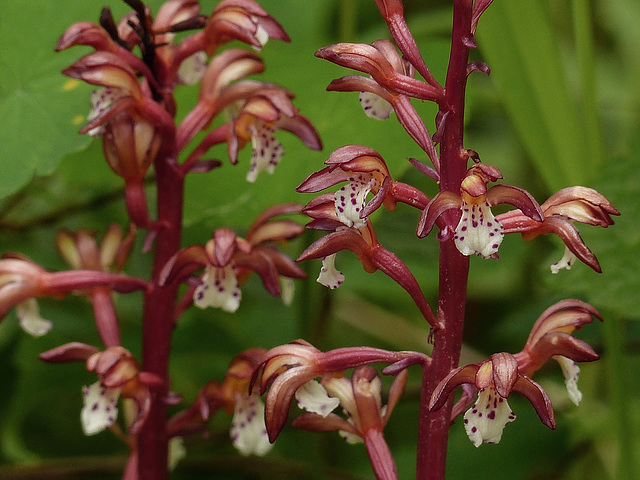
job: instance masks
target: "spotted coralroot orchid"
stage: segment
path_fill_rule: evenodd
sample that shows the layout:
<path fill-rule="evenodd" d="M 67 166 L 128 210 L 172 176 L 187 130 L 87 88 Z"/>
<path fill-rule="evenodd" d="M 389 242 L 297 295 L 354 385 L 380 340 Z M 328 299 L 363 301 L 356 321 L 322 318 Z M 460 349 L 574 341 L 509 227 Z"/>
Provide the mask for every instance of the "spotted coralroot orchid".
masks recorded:
<path fill-rule="evenodd" d="M 427 206 L 421 216 L 417 231 L 419 238 L 429 234 L 437 220 L 446 212 L 452 210 L 461 212 L 457 225 L 445 225 L 440 234 L 442 239 L 448 239 L 452 230 L 456 248 L 464 255 L 477 255 L 483 258 L 498 258 L 498 249 L 504 237 L 504 227 L 491 211 L 491 206 L 506 203 L 516 206 L 530 218 L 542 221 L 543 215 L 540 207 L 532 196 L 524 190 L 510 185 L 495 185 L 487 189 L 487 183 L 503 178 L 497 167 L 479 163 L 469 168 L 461 184 L 459 196 L 449 191 L 440 191 Z"/>
<path fill-rule="evenodd" d="M 602 321 L 600 313 L 591 306 L 579 300 L 570 299 L 558 302 L 545 310 L 535 323 L 522 351 L 514 355 L 518 362 L 519 370 L 528 376 L 532 376 L 539 369 L 550 359 L 557 361 L 562 369 L 570 400 L 576 405 L 580 403 L 582 395 L 577 386 L 578 377 L 580 370 L 576 362 L 588 362 L 597 360 L 599 356 L 590 345 L 572 335 L 575 331 L 592 322 L 594 317 Z"/>
<path fill-rule="evenodd" d="M 144 289 L 148 286 L 145 281 L 119 274 L 86 270 L 81 270 L 57 272 L 50 272 L 26 257 L 18 254 L 4 254 L 0 260 L 0 319 L 4 318 L 13 307 L 17 307 L 20 324 L 27 333 L 38 336 L 45 334 L 52 327 L 49 322 L 41 318 L 35 298 L 42 297 L 61 298 L 71 292 L 94 288 L 105 287 L 121 293 Z"/>
<path fill-rule="evenodd" d="M 94 435 L 114 425 L 118 414 L 118 401 L 120 397 L 133 400 L 135 407 L 135 413 L 128 426 L 129 433 L 133 435 L 139 432 L 149 413 L 152 391 L 160 387 L 164 381 L 153 374 L 141 371 L 136 360 L 130 352 L 121 346 L 113 346 L 101 351 L 92 346 L 76 342 L 63 345 L 43 353 L 39 357 L 46 362 L 57 363 L 76 361 L 85 362 L 88 372 L 94 372 L 98 377 L 98 381 L 82 389 L 84 404 L 81 413 L 81 419 L 83 430 L 86 435 Z"/>
<path fill-rule="evenodd" d="M 478 393 L 477 400 L 464 415 L 465 430 L 469 438 L 476 447 L 483 443 L 499 443 L 503 430 L 506 424 L 515 420 L 515 415 L 508 405 L 507 399 L 513 391 L 523 395 L 531 402 L 543 424 L 554 430 L 555 421 L 550 399 L 541 386 L 522 373 L 519 369 L 518 361 L 512 354 L 498 352 L 482 363 L 460 367 L 450 372 L 434 389 L 429 405 L 430 410 L 436 410 L 442 407 L 453 390 L 458 386 L 466 384 L 475 388 Z M 470 397 L 466 394 L 463 401 Z"/>
<path fill-rule="evenodd" d="M 85 230 L 79 230 L 73 233 L 67 230 L 60 231 L 57 236 L 57 246 L 62 256 L 72 268 L 109 272 L 110 271 L 121 271 L 131 251 L 135 237 L 135 228 L 132 224 L 126 238 L 120 226 L 112 223 L 107 229 L 99 246 L 96 240 L 95 233 Z M 118 322 L 111 296 L 111 289 L 107 286 L 100 286 L 81 292 L 91 300 L 99 333 L 103 342 L 107 347 L 121 344 Z"/>
<path fill-rule="evenodd" d="M 125 180 L 125 201 L 131 218 L 138 226 L 148 227 L 150 223 L 143 180 L 161 148 L 163 136 L 173 132 L 173 120 L 167 111 L 152 98 L 152 94 L 146 85 L 139 82 L 136 72 L 132 66 L 114 53 L 107 51 L 96 51 L 85 56 L 63 71 L 63 74 L 105 88 L 92 96 L 92 110 L 89 116 L 90 121 L 79 132 L 102 136 L 103 150 L 108 164 L 115 174 Z"/>
<path fill-rule="evenodd" d="M 222 383 L 212 380 L 203 387 L 196 401 L 187 409 L 175 415 L 169 422 L 169 434 L 174 437 L 206 431 L 206 426 L 212 416 L 218 411 L 222 409 L 228 414 L 233 416 L 230 428 L 230 434 L 233 445 L 242 455 L 250 455 L 263 456 L 273 447 L 267 435 L 264 416 L 264 405 L 259 395 L 250 389 L 250 383 L 254 370 L 260 363 L 266 351 L 257 347 L 243 352 L 233 359 Z"/>
<path fill-rule="evenodd" d="M 601 273 L 601 268 L 596 257 L 584 243 L 578 231 L 574 226 L 574 222 L 606 228 L 614 223 L 612 216 L 620 215 L 619 211 L 601 194 L 590 188 L 579 186 L 564 188 L 553 195 L 540 206 L 544 216 L 542 221 L 526 216 L 519 209 L 496 216 L 503 225 L 506 233 L 521 233 L 524 240 L 531 240 L 538 236 L 553 233 L 559 236 L 566 245 L 566 251 L 561 260 L 551 266 L 551 272 L 556 273 L 563 268 L 570 269 L 573 261 L 577 258 L 595 271 Z"/>
<path fill-rule="evenodd" d="M 277 139 L 274 134 L 276 130 L 286 130 L 292 133 L 302 140 L 306 146 L 314 150 L 322 150 L 322 144 L 318 134 L 307 118 L 300 114 L 291 102 L 292 94 L 280 87 L 266 85 L 244 101 L 237 114 L 233 114 L 232 126 L 229 130 L 227 141 L 229 155 L 232 163 L 238 163 L 238 151 L 251 141 L 252 146 L 252 155 L 249 171 L 246 178 L 250 182 L 255 182 L 259 173 L 265 171 L 272 174 L 279 163 L 284 154 L 284 147 Z"/>
<path fill-rule="evenodd" d="M 394 253 L 387 250 L 379 243 L 370 222 L 360 229 L 347 227 L 338 220 L 336 215 L 336 219 L 321 219 L 317 222 L 313 221 L 306 227 L 315 228 L 333 226 L 335 230 L 316 241 L 300 254 L 296 261 L 302 261 L 312 259 L 323 259 L 323 264 L 317 281 L 330 288 L 337 288 L 344 279 L 344 275 L 335 268 L 335 254 L 340 251 L 347 250 L 354 252 L 367 272 L 372 273 L 379 269 L 407 291 L 427 321 L 434 327 L 438 325 L 437 320 L 424 296 L 416 279 L 406 266 Z M 327 212 L 327 203 L 333 204 L 333 196 L 329 198 L 322 196 L 309 203 L 304 212 L 313 217 L 318 212 Z"/>
<path fill-rule="evenodd" d="M 252 146 L 252 156 L 247 181 L 254 182 L 261 171 L 272 173 L 284 154 L 284 148 L 274 135 L 277 130 L 286 130 L 298 137 L 307 147 L 319 151 L 323 146 L 318 134 L 308 119 L 299 113 L 292 103 L 293 94 L 278 85 L 252 80 L 241 80 L 243 76 L 262 70 L 262 64 L 258 57 L 244 50 L 236 50 L 229 53 L 224 52 L 214 59 L 206 70 L 202 83 L 199 102 L 181 124 L 178 131 L 179 145 L 185 144 L 198 130 L 206 128 L 212 118 L 223 110 L 231 121 L 209 131 L 183 164 L 182 169 L 186 171 L 194 168 L 202 155 L 215 145 L 226 141 L 231 164 L 237 164 L 239 151 L 250 142 Z M 182 132 L 191 136 L 182 138 Z"/>
<path fill-rule="evenodd" d="M 340 65 L 369 74 L 371 78 L 359 75 L 351 75 L 332 81 L 326 89 L 330 91 L 360 91 L 360 101 L 367 116 L 379 119 L 386 119 L 393 108 L 398 120 L 407 132 L 430 157 L 438 169 L 437 155 L 430 135 L 423 121 L 410 102 L 410 97 L 441 102 L 445 93 L 439 85 L 434 86 L 414 78 L 414 70 L 412 65 L 399 56 L 395 46 L 387 40 L 377 40 L 370 45 L 360 44 L 342 43 L 325 47 L 315 52 L 316 56 Z"/>
<path fill-rule="evenodd" d="M 297 261 L 320 258 L 324 261 L 318 281 L 329 288 L 337 288 L 345 278 L 335 267 L 335 254 L 342 250 L 349 250 L 355 253 L 368 273 L 380 270 L 393 279 L 409 293 L 425 316 L 431 323 L 435 318 L 415 279 L 406 266 L 395 254 L 387 250 L 378 242 L 372 225 L 367 217 L 383 204 L 391 211 L 400 202 L 422 209 L 429 200 L 423 193 L 409 185 L 392 180 L 384 159 L 375 150 L 359 145 L 348 145 L 335 150 L 325 162 L 328 166 L 318 172 L 312 174 L 296 189 L 303 193 L 315 193 L 341 183 L 348 182 L 336 192 L 324 194 L 309 202 L 302 211 L 313 219 L 306 228 L 328 231 L 333 231 L 312 244 L 298 257 Z M 370 193 L 374 196 L 367 202 L 367 197 Z"/>
<path fill-rule="evenodd" d="M 314 390 L 314 386 L 309 386 L 308 383 L 319 377 L 336 374 L 340 375 L 344 370 L 374 363 L 387 363 L 393 365 L 401 365 L 402 370 L 412 364 L 428 365 L 429 359 L 426 355 L 415 352 L 393 352 L 370 347 L 348 347 L 322 352 L 304 340 L 298 340 L 289 344 L 272 348 L 264 356 L 261 363 L 254 373 L 252 381 L 262 395 L 268 390 L 265 405 L 265 414 L 267 429 L 270 440 L 274 441 L 286 423 L 291 403 L 296 396 L 302 408 L 327 412 L 327 407 L 317 407 L 318 403 L 309 399 L 309 389 Z M 296 395 L 299 390 L 303 390 L 300 394 Z M 315 407 L 309 406 L 315 403 Z M 325 402 L 323 398 L 320 403 Z"/>
<path fill-rule="evenodd" d="M 312 412 L 304 414 L 295 419 L 292 425 L 307 430 L 320 432 L 337 431 L 349 443 L 365 442 L 376 478 L 381 479 L 397 479 L 397 473 L 395 464 L 383 436 L 383 430 L 395 406 L 401 397 L 406 383 L 407 371 L 403 370 L 397 375 L 390 389 L 388 405 L 382 405 L 382 381 L 372 366 L 362 366 L 355 369 L 351 379 L 345 377 L 325 376 L 320 381 L 330 398 L 337 399 L 347 418 L 331 413 L 325 414 Z"/>
<path fill-rule="evenodd" d="M 255 50 L 260 51 L 270 38 L 276 39 L 288 42 L 290 39 L 280 24 L 272 17 L 258 4 L 252 0 L 224 0 L 215 7 L 210 17 L 204 32 L 207 40 L 207 54 L 212 55 L 222 45 L 233 39 L 240 40 L 252 46 Z"/>
<path fill-rule="evenodd" d="M 318 172 L 311 174 L 296 190 L 302 193 L 315 193 L 343 182 L 348 182 L 334 194 L 335 212 L 339 221 L 349 227 L 361 228 L 368 222 L 368 216 L 383 205 L 389 210 L 393 210 L 399 201 L 420 209 L 424 209 L 429 200 L 421 191 L 407 184 L 393 180 L 385 161 L 377 151 L 362 145 L 348 145 L 339 148 L 333 152 L 324 163 L 328 166 Z M 370 192 L 373 196 L 371 200 L 367 202 L 367 197 Z"/>
<path fill-rule="evenodd" d="M 205 270 L 196 286 L 191 288 L 187 294 L 196 306 L 203 308 L 210 306 L 234 313 L 240 305 L 241 297 L 240 283 L 244 282 L 252 271 L 259 274 L 267 291 L 278 297 L 282 294 L 280 283 L 281 277 L 303 279 L 307 274 L 288 257 L 273 246 L 274 242 L 283 242 L 301 235 L 305 231 L 302 226 L 290 219 L 273 219 L 282 215 L 301 212 L 300 204 L 282 204 L 269 208 L 259 216 L 249 229 L 245 238 L 238 237 L 233 230 L 226 228 L 217 229 L 213 234 L 213 238 L 204 245 L 194 245 L 181 250 L 165 265 L 161 275 L 162 283 L 168 284 L 174 281 L 186 279 L 196 270 L 204 266 Z"/>

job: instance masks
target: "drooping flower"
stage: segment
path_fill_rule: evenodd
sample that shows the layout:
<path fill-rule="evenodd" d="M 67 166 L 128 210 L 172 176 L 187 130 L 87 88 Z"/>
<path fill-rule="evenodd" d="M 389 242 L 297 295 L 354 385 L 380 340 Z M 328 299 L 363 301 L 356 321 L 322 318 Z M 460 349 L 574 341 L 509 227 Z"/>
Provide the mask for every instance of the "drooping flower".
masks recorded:
<path fill-rule="evenodd" d="M 529 193 L 516 187 L 505 185 L 495 185 L 487 190 L 487 183 L 503 177 L 497 168 L 479 163 L 471 166 L 461 184 L 459 196 L 449 191 L 440 191 L 423 211 L 416 234 L 420 237 L 426 236 L 444 213 L 450 210 L 460 210 L 460 217 L 456 226 L 444 225 L 442 240 L 447 239 L 452 231 L 456 248 L 464 255 L 477 255 L 483 258 L 497 258 L 498 250 L 504 235 L 504 227 L 491 211 L 491 207 L 498 204 L 508 203 L 518 207 L 530 217 L 541 221 L 543 217 L 540 207 Z"/>
<path fill-rule="evenodd" d="M 503 430 L 507 423 L 516 419 L 506 400 L 513 391 L 522 394 L 531 402 L 542 422 L 551 429 L 555 428 L 555 421 L 550 399 L 541 386 L 520 372 L 516 358 L 509 353 L 499 353 L 491 356 L 489 360 L 476 364 L 459 367 L 448 374 L 435 388 L 430 401 L 429 408 L 435 410 L 442 407 L 453 390 L 458 386 L 465 384 L 473 385 L 478 392 L 477 400 L 464 415 L 465 430 L 472 443 L 477 447 L 483 443 L 499 443 Z"/>
<path fill-rule="evenodd" d="M 412 364 L 426 364 L 430 360 L 425 355 L 415 352 L 394 352 L 368 347 L 348 347 L 322 352 L 304 340 L 299 340 L 288 344 L 275 347 L 267 352 L 255 373 L 252 382 L 258 386 L 261 394 L 269 390 L 266 398 L 265 407 L 266 424 L 270 440 L 274 441 L 286 423 L 290 406 L 296 393 L 303 388 L 302 399 L 303 408 L 326 412 L 327 407 L 317 408 L 327 399 L 315 400 L 308 397 L 309 382 L 318 377 L 339 373 L 344 370 L 378 362 L 394 364 L 402 363 L 403 368 Z"/>
<path fill-rule="evenodd" d="M 47 297 L 60 298 L 73 291 L 81 291 L 98 287 L 107 287 L 113 290 L 124 293 L 146 288 L 148 284 L 143 280 L 119 274 L 86 270 L 78 270 L 59 272 L 49 272 L 28 258 L 18 254 L 4 254 L 0 260 L 0 319 L 4 318 L 14 306 L 19 306 L 18 315 L 22 324 L 27 327 L 27 332 L 43 334 L 49 328 L 49 324 L 40 317 L 37 306 L 32 300 L 39 297 Z"/>
<path fill-rule="evenodd" d="M 523 350 L 513 356 L 518 360 L 519 369 L 526 375 L 531 376 L 551 359 L 557 361 L 562 369 L 569 396 L 572 402 L 578 406 L 582 397 L 582 393 L 578 390 L 577 383 L 580 370 L 576 362 L 590 362 L 600 358 L 590 345 L 572 335 L 574 331 L 581 329 L 583 325 L 590 323 L 596 318 L 602 320 L 600 313 L 589 305 L 579 300 L 570 299 L 556 303 L 543 312 L 534 325 Z"/>
<path fill-rule="evenodd" d="M 117 403 L 120 397 L 133 400 L 136 407 L 133 419 L 128 426 L 129 433 L 137 434 L 147 418 L 151 405 L 152 391 L 161 387 L 164 381 L 152 373 L 141 372 L 137 362 L 131 353 L 121 346 L 113 346 L 101 351 L 94 347 L 79 343 L 69 343 L 43 353 L 39 356 L 42 360 L 52 363 L 75 361 L 86 362 L 87 370 L 97 374 L 99 381 L 82 389 L 84 404 L 81 413 L 82 428 L 86 435 L 94 435 L 115 424 L 118 413 Z"/>
<path fill-rule="evenodd" d="M 281 204 L 269 208 L 257 218 L 247 232 L 246 238 L 239 237 L 229 228 L 220 228 L 215 231 L 211 240 L 205 245 L 194 245 L 181 250 L 166 264 L 161 273 L 161 283 L 167 284 L 173 281 L 188 280 L 195 270 L 204 267 L 205 271 L 201 276 L 196 286 L 192 286 L 187 294 L 195 305 L 201 308 L 212 306 L 230 312 L 235 312 L 239 306 L 241 299 L 240 285 L 247 279 L 251 272 L 259 273 L 265 287 L 271 294 L 278 296 L 282 294 L 280 277 L 302 279 L 307 275 L 288 257 L 273 246 L 274 242 L 283 242 L 301 235 L 305 231 L 301 225 L 291 219 L 275 218 L 282 215 L 300 212 L 301 206 L 296 204 Z"/>
<path fill-rule="evenodd" d="M 345 377 L 323 376 L 322 385 L 330 396 L 338 400 L 347 418 L 331 413 L 324 415 L 313 412 L 301 415 L 293 422 L 293 426 L 316 432 L 337 431 L 350 444 L 365 442 L 372 467 L 377 478 L 383 480 L 397 479 L 396 467 L 383 435 L 383 430 L 396 404 L 402 395 L 407 377 L 407 371 L 403 370 L 396 376 L 390 390 L 388 404 L 383 406 L 381 397 L 382 383 L 374 368 L 367 365 L 356 368 L 351 379 Z"/>
<path fill-rule="evenodd" d="M 578 231 L 572 223 L 576 222 L 606 228 L 614 223 L 612 216 L 620 215 L 619 211 L 602 195 L 596 191 L 587 187 L 576 186 L 563 189 L 553 195 L 540 206 L 544 216 L 542 221 L 523 214 L 520 210 L 516 210 L 498 215 L 497 219 L 504 225 L 505 233 L 521 233 L 524 240 L 532 240 L 538 236 L 553 233 L 557 234 L 565 244 L 566 248 L 562 259 L 551 266 L 551 272 L 556 273 L 563 268 L 569 269 L 576 257 L 597 272 L 602 272 L 596 256 L 585 245 Z"/>
<path fill-rule="evenodd" d="M 399 201 L 423 210 L 429 200 L 421 191 L 409 185 L 392 180 L 385 161 L 378 152 L 362 145 L 348 145 L 335 150 L 325 162 L 328 166 L 318 172 L 311 174 L 296 190 L 303 193 L 314 193 L 344 182 L 348 183 L 334 193 L 326 193 L 310 201 L 302 211 L 313 219 L 306 228 L 333 231 L 315 242 L 298 257 L 297 261 L 318 258 L 323 258 L 323 264 L 318 281 L 329 288 L 337 288 L 344 279 L 342 273 L 335 269 L 334 254 L 341 250 L 350 250 L 356 254 L 367 272 L 374 272 L 379 269 L 401 285 L 412 297 L 425 316 L 432 322 L 435 318 L 423 296 L 416 280 L 399 258 L 381 246 L 367 217 L 382 205 L 392 211 Z M 371 193 L 372 199 L 366 198 Z"/>
<path fill-rule="evenodd" d="M 227 141 L 229 154 L 232 163 L 237 163 L 238 151 L 251 141 L 252 147 L 252 154 L 249 171 L 247 175 L 247 181 L 254 182 L 260 172 L 265 171 L 272 174 L 279 163 L 284 154 L 284 148 L 274 135 L 277 130 L 287 130 L 301 139 L 307 147 L 316 150 L 322 149 L 322 144 L 318 134 L 308 119 L 299 113 L 291 102 L 292 94 L 284 89 L 273 85 L 266 85 L 262 89 L 253 94 L 244 101 L 236 114 L 232 114 L 233 118 Z"/>
<path fill-rule="evenodd" d="M 223 0 L 216 6 L 208 20 L 204 33 L 207 40 L 206 45 L 207 54 L 211 55 L 223 44 L 235 39 L 242 41 L 252 46 L 255 50 L 260 51 L 270 38 L 281 40 L 288 42 L 289 38 L 281 25 L 258 4 L 252 0 Z"/>
<path fill-rule="evenodd" d="M 325 47 L 314 53 L 317 57 L 325 59 L 342 66 L 366 73 L 371 76 L 351 75 L 332 81 L 326 89 L 332 91 L 353 91 L 360 92 L 360 100 L 367 115 L 382 119 L 387 118 L 391 107 L 395 112 L 399 121 L 406 131 L 431 158 L 437 171 L 439 167 L 438 156 L 427 128 L 410 101 L 410 96 L 424 100 L 431 100 L 442 103 L 444 99 L 444 91 L 437 83 L 433 85 L 413 78 L 414 69 L 410 63 L 400 57 L 394 45 L 387 40 L 377 40 L 370 45 L 362 44 L 342 43 Z"/>
<path fill-rule="evenodd" d="M 260 362 L 265 352 L 263 349 L 255 348 L 242 352 L 233 359 L 228 369 L 223 382 L 210 381 L 202 388 L 196 401 L 187 409 L 177 414 L 169 421 L 168 428 L 169 434 L 173 437 L 182 436 L 200 431 L 204 431 L 209 420 L 218 410 L 223 409 L 232 417 L 230 429 L 230 437 L 235 448 L 243 455 L 253 455 L 264 456 L 272 447 L 266 432 L 264 412 L 264 405 L 258 393 L 250 391 L 250 384 L 253 372 Z"/>

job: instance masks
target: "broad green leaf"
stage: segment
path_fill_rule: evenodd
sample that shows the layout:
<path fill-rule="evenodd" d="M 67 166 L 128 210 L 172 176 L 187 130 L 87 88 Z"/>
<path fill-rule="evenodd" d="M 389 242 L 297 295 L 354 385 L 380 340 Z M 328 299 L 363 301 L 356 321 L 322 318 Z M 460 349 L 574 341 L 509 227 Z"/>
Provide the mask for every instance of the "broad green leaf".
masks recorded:
<path fill-rule="evenodd" d="M 0 198 L 15 192 L 30 180 L 33 176 L 51 173 L 64 155 L 88 145 L 89 139 L 77 134 L 89 104 L 86 90 L 79 88 L 79 82 L 71 81 L 59 71 L 73 61 L 68 52 L 56 54 L 54 50 L 57 39 L 74 20 L 80 11 L 90 12 L 86 2 L 76 2 L 69 0 L 54 2 L 8 0 L 3 3 L 2 29 L 0 27 L 0 69 L 3 73 L 3 79 L 0 85 L 0 135 L 3 145 L 0 163 L 3 173 L 0 179 Z"/>
<path fill-rule="evenodd" d="M 555 190 L 571 185 L 584 183 L 590 177 L 593 166 L 586 150 L 582 124 L 578 115 L 574 94 L 568 85 L 557 42 L 545 14 L 542 1 L 514 2 L 501 1 L 493 3 L 481 18 L 478 28 L 478 44 L 492 71 L 491 75 L 502 98 L 505 107 L 530 157 L 549 189 Z"/>

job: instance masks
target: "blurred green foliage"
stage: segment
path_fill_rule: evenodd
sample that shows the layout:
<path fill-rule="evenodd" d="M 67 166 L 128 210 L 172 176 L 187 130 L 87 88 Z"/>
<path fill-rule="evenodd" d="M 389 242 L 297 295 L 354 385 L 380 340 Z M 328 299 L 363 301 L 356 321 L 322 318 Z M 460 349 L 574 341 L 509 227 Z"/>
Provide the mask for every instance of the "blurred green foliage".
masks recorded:
<path fill-rule="evenodd" d="M 547 267 L 562 255 L 563 246 L 556 238 L 539 238 L 528 244 L 509 236 L 501 246 L 501 261 L 472 260 L 464 361 L 479 360 L 497 351 L 519 352 L 537 315 L 558 299 L 574 297 L 589 301 L 605 315 L 605 322 L 580 332 L 602 353 L 602 361 L 582 366 L 580 385 L 585 397 L 579 409 L 567 402 L 559 369 L 544 371 L 539 379 L 553 398 L 558 424 L 556 432 L 547 431 L 525 400 L 509 398 L 519 421 L 509 425 L 500 444 L 473 448 L 458 421 L 451 429 L 449 478 L 538 479 L 637 478 L 640 416 L 638 275 L 640 232 L 638 153 L 640 149 L 640 5 L 634 0 L 561 0 L 521 2 L 495 1 L 480 22 L 474 59 L 489 62 L 492 76 L 473 75 L 469 81 L 466 144 L 502 171 L 506 182 L 529 189 L 541 203 L 557 189 L 578 183 L 599 189 L 623 214 L 609 230 L 581 228 L 585 241 L 599 257 L 604 273 L 600 276 L 580 264 L 553 277 Z M 78 47 L 55 55 L 56 38 L 74 21 L 98 19 L 101 2 L 4 0 L 0 25 L 0 137 L 3 147 L 0 154 L 0 252 L 22 252 L 51 270 L 64 268 L 53 243 L 57 229 L 104 228 L 107 221 L 125 224 L 120 183 L 104 163 L 99 144 L 76 134 L 88 109 L 88 86 L 72 87 L 59 71 L 89 50 Z M 267 66 L 263 79 L 279 83 L 296 93 L 295 105 L 312 120 L 324 140 L 325 152 L 310 152 L 291 136 L 279 135 L 288 151 L 274 176 L 262 174 L 253 186 L 244 181 L 250 152 L 244 151 L 238 166 L 230 167 L 223 147 L 212 152 L 225 166 L 188 180 L 184 244 L 205 242 L 214 228 L 226 225 L 242 231 L 263 208 L 273 203 L 310 200 L 293 190 L 309 173 L 318 170 L 331 150 L 348 143 L 362 143 L 380 151 L 396 178 L 415 184 L 433 196 L 436 186 L 408 166 L 407 157 L 425 158 L 394 119 L 382 123 L 365 118 L 354 94 L 326 93 L 325 85 L 348 71 L 314 58 L 314 50 L 337 41 L 369 42 L 388 35 L 371 0 L 262 0 L 263 6 L 283 24 L 293 40 L 289 45 L 271 41 L 262 53 Z M 380 273 L 366 274 L 352 255 L 344 252 L 337 261 L 347 280 L 339 290 L 327 292 L 315 283 L 319 262 L 308 262 L 309 281 L 299 284 L 292 308 L 265 293 L 256 277 L 245 284 L 242 307 L 233 315 L 215 310 L 189 311 L 176 329 L 172 356 L 173 389 L 191 402 L 206 381 L 223 377 L 229 361 L 239 351 L 254 346 L 271 347 L 303 336 L 322 349 L 361 344 L 397 349 L 426 349 L 426 325 L 404 291 Z M 19 329 L 13 311 L 0 325 L 0 478 L 88 478 L 118 478 L 126 450 L 107 433 L 85 438 L 80 428 L 81 386 L 94 381 L 81 364 L 45 365 L 37 360 L 38 353 L 72 340 L 98 344 L 88 303 L 74 297 L 59 301 L 40 301 L 43 316 L 54 321 L 54 329 L 42 339 L 29 338 Z M 286 428 L 269 457 L 244 462 L 228 444 L 228 419 L 221 415 L 212 422 L 210 439 L 188 438 L 188 457 L 176 469 L 175 478 L 332 478 L 351 479 L 372 478 L 363 446 L 347 446 L 334 434 L 310 434 Z M 409 265 L 432 303 L 437 291 L 437 241 L 414 237 L 419 213 L 402 207 L 374 218 L 380 241 Z M 451 8 L 447 0 L 405 1 L 410 26 L 434 75 L 443 81 L 447 63 Z M 405 400 L 396 410 L 386 432 L 402 478 L 413 478 L 420 375 L 412 371 Z M 140 295 L 117 298 L 125 345 L 135 353 L 140 350 Z M 127 273 L 145 276 L 150 255 L 137 254 L 127 264 Z M 178 92 L 181 116 L 196 102 L 197 90 L 184 88 Z M 431 104 L 415 104 L 432 131 L 435 110 Z M 314 238 L 311 233 L 288 247 L 294 257 Z M 109 2 L 116 19 L 126 11 L 125 4 Z M 211 11 L 215 1 L 203 0 L 203 11 Z M 154 12 L 161 2 L 149 1 Z"/>

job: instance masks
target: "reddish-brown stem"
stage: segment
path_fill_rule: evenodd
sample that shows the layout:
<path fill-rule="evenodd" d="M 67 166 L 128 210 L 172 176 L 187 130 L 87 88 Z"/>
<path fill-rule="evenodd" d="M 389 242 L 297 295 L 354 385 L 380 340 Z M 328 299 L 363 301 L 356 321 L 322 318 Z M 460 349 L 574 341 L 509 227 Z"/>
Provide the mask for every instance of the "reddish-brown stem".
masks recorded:
<path fill-rule="evenodd" d="M 441 480 L 445 478 L 447 444 L 453 397 L 441 408 L 432 412 L 428 407 L 431 394 L 439 381 L 458 365 L 462 340 L 469 260 L 457 250 L 452 237 L 440 244 L 438 321 L 444 327 L 434 331 L 434 346 L 430 368 L 424 368 L 418 430 L 417 480 Z M 468 40 L 471 34 L 472 0 L 454 0 L 452 42 L 446 81 L 446 101 L 449 111 L 445 121 L 440 150 L 441 169 L 440 174 L 440 190 L 459 193 L 460 185 L 466 171 L 467 163 L 463 150 L 464 105 L 468 58 L 469 54 Z"/>
<path fill-rule="evenodd" d="M 155 239 L 154 259 L 152 275 L 152 289 L 146 293 L 143 318 L 142 369 L 166 380 L 164 386 L 154 397 L 149 415 L 138 437 L 139 459 L 139 480 L 160 480 L 168 478 L 167 467 L 167 454 L 168 436 L 166 431 L 167 411 L 165 400 L 169 385 L 168 369 L 175 307 L 178 287 L 176 282 L 162 288 L 159 284 L 159 275 L 162 268 L 180 247 L 182 227 L 182 216 L 184 180 L 176 161 L 175 149 L 171 148 L 161 152 L 155 163 L 155 168 L 158 196 L 157 200 L 159 229 Z"/>

